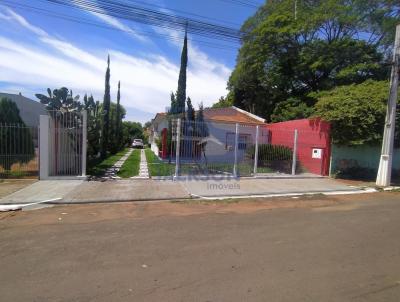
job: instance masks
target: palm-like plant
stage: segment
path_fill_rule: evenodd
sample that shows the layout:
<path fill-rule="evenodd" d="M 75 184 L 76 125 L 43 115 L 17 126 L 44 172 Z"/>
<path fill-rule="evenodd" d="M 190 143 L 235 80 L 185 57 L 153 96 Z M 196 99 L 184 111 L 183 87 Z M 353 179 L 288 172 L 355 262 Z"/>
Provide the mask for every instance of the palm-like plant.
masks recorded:
<path fill-rule="evenodd" d="M 48 96 L 41 94 L 35 94 L 42 104 L 46 105 L 46 109 L 49 111 L 73 112 L 78 112 L 82 110 L 82 105 L 79 100 L 80 96 L 79 95 L 73 96 L 73 91 L 65 87 L 58 89 L 54 89 L 52 92 L 50 88 L 47 89 Z"/>

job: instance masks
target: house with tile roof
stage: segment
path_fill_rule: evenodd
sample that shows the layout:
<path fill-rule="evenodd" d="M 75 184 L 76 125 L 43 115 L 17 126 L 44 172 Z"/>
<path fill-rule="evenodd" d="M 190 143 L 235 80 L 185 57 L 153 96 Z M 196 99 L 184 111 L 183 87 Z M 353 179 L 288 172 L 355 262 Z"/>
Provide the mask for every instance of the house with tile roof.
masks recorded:
<path fill-rule="evenodd" d="M 240 126 L 239 133 L 239 156 L 243 156 L 245 151 L 250 143 L 254 141 L 256 133 L 256 126 L 265 126 L 265 119 L 233 106 L 224 108 L 205 108 L 203 112 L 208 133 L 207 150 L 209 159 L 217 161 L 231 160 L 230 157 L 234 156 L 233 150 L 234 146 L 236 126 L 237 122 Z M 168 128 L 168 121 L 166 113 L 157 113 L 152 122 L 150 129 L 150 137 L 149 142 L 154 153 L 158 155 L 162 158 L 166 158 L 170 152 L 167 149 L 166 139 Z M 267 142 L 267 129 L 265 128 L 264 134 L 262 130 L 260 136 Z"/>

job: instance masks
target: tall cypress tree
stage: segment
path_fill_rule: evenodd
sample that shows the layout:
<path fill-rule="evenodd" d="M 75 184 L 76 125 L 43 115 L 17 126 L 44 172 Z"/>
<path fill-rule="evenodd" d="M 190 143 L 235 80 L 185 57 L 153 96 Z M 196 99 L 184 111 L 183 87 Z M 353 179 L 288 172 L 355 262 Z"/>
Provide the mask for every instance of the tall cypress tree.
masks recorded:
<path fill-rule="evenodd" d="M 186 76 L 188 59 L 187 38 L 187 28 L 185 32 L 185 33 L 183 49 L 182 49 L 180 70 L 178 82 L 178 87 L 176 95 L 177 111 L 177 113 L 183 113 L 185 112 L 186 90 Z"/>
<path fill-rule="evenodd" d="M 102 141 L 101 158 L 105 158 L 108 148 L 109 137 L 110 105 L 111 100 L 110 93 L 110 57 L 108 54 L 108 59 L 107 64 L 108 64 L 105 77 L 105 92 L 103 102 L 103 118 L 102 137 Z"/>
<path fill-rule="evenodd" d="M 118 85 L 117 101 L 116 116 L 116 120 L 115 118 L 116 126 L 115 124 L 117 143 L 119 149 L 121 142 L 121 136 L 122 138 L 120 131 L 121 133 L 121 119 L 120 100 L 120 82 L 119 80 Z"/>
<path fill-rule="evenodd" d="M 187 100 L 187 109 L 186 116 L 187 120 L 191 121 L 195 120 L 195 111 L 192 104 L 190 97 L 188 97 Z"/>

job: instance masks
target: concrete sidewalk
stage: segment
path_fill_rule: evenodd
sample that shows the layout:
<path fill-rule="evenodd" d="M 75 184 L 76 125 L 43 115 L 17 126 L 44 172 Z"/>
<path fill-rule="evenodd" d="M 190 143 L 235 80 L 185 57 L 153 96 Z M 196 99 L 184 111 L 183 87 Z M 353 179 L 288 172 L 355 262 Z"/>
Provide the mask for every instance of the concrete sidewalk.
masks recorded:
<path fill-rule="evenodd" d="M 182 182 L 188 192 L 194 197 L 209 197 L 207 198 L 220 197 L 253 196 L 267 195 L 294 194 L 317 193 L 347 192 L 360 190 L 358 191 L 362 192 L 362 190 L 357 188 L 348 186 L 328 178 L 295 178 L 275 179 L 277 178 L 263 179 L 241 178 L 240 179 L 214 180 L 204 180 L 190 181 Z"/>
<path fill-rule="evenodd" d="M 214 198 L 248 196 L 269 196 L 287 194 L 294 194 L 348 192 L 365 192 L 360 189 L 348 186 L 328 178 L 306 179 L 259 179 L 243 178 L 237 179 L 181 180 L 177 181 L 167 180 L 137 179 L 105 181 L 106 182 L 65 180 L 49 181 L 40 181 L 0 199 L 0 204 L 15 204 L 39 202 L 44 200 L 59 199 L 51 203 L 77 203 L 156 200 L 167 200 L 197 198 Z"/>

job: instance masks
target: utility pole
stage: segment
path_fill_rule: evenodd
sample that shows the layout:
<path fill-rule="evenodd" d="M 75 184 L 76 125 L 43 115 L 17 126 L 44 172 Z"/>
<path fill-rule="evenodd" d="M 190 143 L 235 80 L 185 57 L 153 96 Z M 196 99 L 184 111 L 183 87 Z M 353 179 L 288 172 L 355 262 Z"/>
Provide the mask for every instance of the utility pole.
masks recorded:
<path fill-rule="evenodd" d="M 297 1 L 299 0 L 295 0 L 294 5 L 294 12 L 295 20 L 297 20 Z"/>
<path fill-rule="evenodd" d="M 393 155 L 393 151 L 395 128 L 396 108 L 397 104 L 398 90 L 400 71 L 400 24 L 397 24 L 396 31 L 395 42 L 393 52 L 393 63 L 391 72 L 390 87 L 390 93 L 387 108 L 386 118 L 385 122 L 382 149 L 376 183 L 379 186 L 389 186 L 391 182 L 391 178 Z"/>

